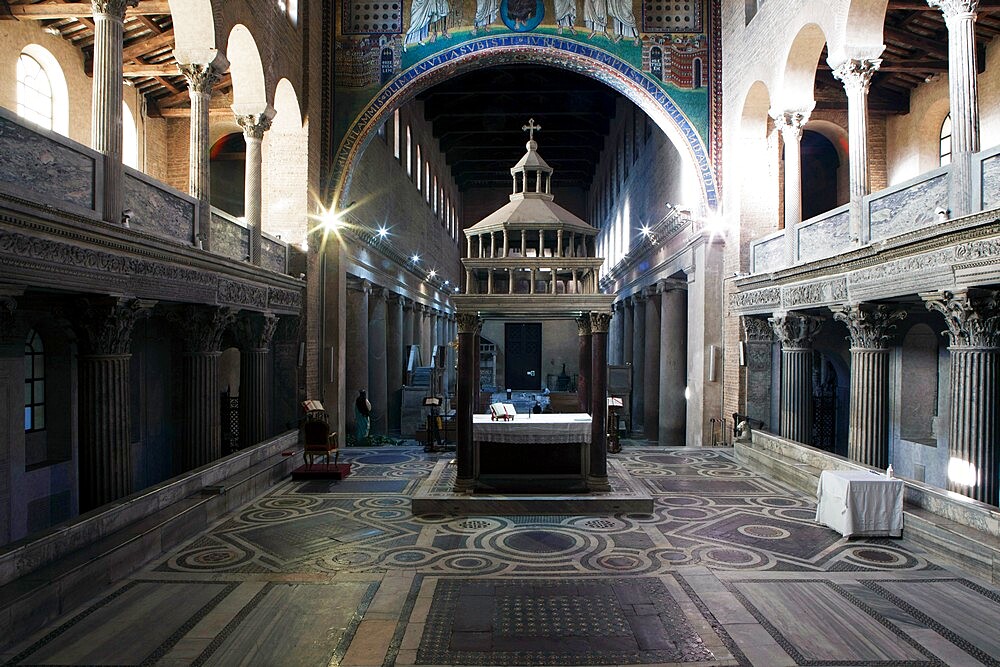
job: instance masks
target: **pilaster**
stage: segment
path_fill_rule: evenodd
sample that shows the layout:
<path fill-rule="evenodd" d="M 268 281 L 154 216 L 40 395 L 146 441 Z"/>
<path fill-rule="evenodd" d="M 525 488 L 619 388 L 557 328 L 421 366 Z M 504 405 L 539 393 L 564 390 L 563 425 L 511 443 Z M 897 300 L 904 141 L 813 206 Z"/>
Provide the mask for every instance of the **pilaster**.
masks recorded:
<path fill-rule="evenodd" d="M 767 319 L 745 315 L 741 320 L 745 348 L 746 386 L 746 416 L 766 424 L 771 421 L 771 397 L 773 378 L 772 352 L 774 339 L 773 328 Z"/>

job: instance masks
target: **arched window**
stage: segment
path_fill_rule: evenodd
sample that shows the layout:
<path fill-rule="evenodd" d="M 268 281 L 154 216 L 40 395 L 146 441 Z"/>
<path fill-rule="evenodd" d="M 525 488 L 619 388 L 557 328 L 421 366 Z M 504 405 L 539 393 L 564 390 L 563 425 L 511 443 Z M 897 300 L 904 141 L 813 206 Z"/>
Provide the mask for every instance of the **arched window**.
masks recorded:
<path fill-rule="evenodd" d="M 949 113 L 943 120 L 940 131 L 940 144 L 939 148 L 940 166 L 945 166 L 950 164 L 951 160 L 951 153 L 952 121 Z"/>
<path fill-rule="evenodd" d="M 44 350 L 41 338 L 32 329 L 28 334 L 25 344 L 25 409 L 24 413 L 25 421 L 25 431 L 36 431 L 45 429 L 45 391 Z"/>
<path fill-rule="evenodd" d="M 397 160 L 401 160 L 401 153 L 400 122 L 400 113 L 398 109 L 395 109 L 393 117 L 393 130 L 394 152 L 394 156 Z"/>
<path fill-rule="evenodd" d="M 412 168 L 413 160 L 412 149 L 411 130 L 409 125 L 407 125 L 406 130 L 406 170 L 407 176 L 412 176 Z"/>
<path fill-rule="evenodd" d="M 139 170 L 139 157 L 138 134 L 136 122 L 130 108 L 127 103 L 123 102 L 123 109 L 122 122 L 123 132 L 122 159 L 124 164 L 134 169 Z"/>
<path fill-rule="evenodd" d="M 420 191 L 422 188 L 422 167 L 421 152 L 421 148 L 418 143 L 416 146 L 416 162 L 415 177 L 417 190 Z"/>
<path fill-rule="evenodd" d="M 46 129 L 53 129 L 54 106 L 52 88 L 48 74 L 39 61 L 30 55 L 23 53 L 18 57 L 17 68 L 17 111 L 18 115 Z"/>
<path fill-rule="evenodd" d="M 16 93 L 17 111 L 18 115 L 44 128 L 58 132 L 64 135 L 68 135 L 68 89 L 62 70 L 54 56 L 44 48 L 36 44 L 30 44 L 24 48 L 18 58 L 16 72 L 17 80 Z"/>

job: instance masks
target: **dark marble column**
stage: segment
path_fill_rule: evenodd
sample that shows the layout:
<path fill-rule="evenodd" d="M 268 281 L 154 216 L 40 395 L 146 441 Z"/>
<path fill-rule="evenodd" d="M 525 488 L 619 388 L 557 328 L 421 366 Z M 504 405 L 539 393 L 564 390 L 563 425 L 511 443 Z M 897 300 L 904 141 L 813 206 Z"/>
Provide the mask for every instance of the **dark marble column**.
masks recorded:
<path fill-rule="evenodd" d="M 942 314 L 946 319 L 950 344 L 949 457 L 948 489 L 993 505 L 998 505 L 1000 488 L 1000 359 L 1000 292 L 974 289 L 961 289 L 921 294 L 928 309 Z"/>
<path fill-rule="evenodd" d="M 123 298 L 82 299 L 76 312 L 82 350 L 79 369 L 80 444 L 79 448 L 80 510 L 85 512 L 133 492 L 131 444 L 131 417 L 130 346 L 134 325 L 140 318 L 148 316 L 154 302 Z"/>
<path fill-rule="evenodd" d="M 225 330 L 233 324 L 237 311 L 231 308 L 188 305 L 171 312 L 170 317 L 181 333 L 183 347 L 182 372 L 182 424 L 181 457 L 184 470 L 190 470 L 214 461 L 221 457 L 221 416 L 219 406 L 220 389 L 219 384 L 219 362 L 221 342 Z"/>
<path fill-rule="evenodd" d="M 680 446 L 685 443 L 686 433 L 687 406 L 684 393 L 687 381 L 687 282 L 680 280 L 665 280 L 660 283 L 660 302 L 659 369 L 659 419 L 657 439 L 661 446 Z"/>
<path fill-rule="evenodd" d="M 386 358 L 388 430 L 399 433 L 400 429 L 402 390 L 404 374 L 404 350 L 403 327 L 404 316 L 403 305 L 403 298 L 394 293 L 388 293 L 387 298 L 386 329 Z"/>
<path fill-rule="evenodd" d="M 387 343 L 386 326 L 386 308 L 385 289 L 375 286 L 369 297 L 368 328 L 369 336 L 368 359 L 368 398 L 372 405 L 371 424 L 371 434 L 376 435 L 383 435 L 387 433 L 388 427 L 387 415 L 388 409 L 387 371 L 386 347 Z"/>
<path fill-rule="evenodd" d="M 413 308 L 412 333 L 412 345 L 417 346 L 421 357 L 418 361 L 418 366 L 424 366 L 427 362 L 427 351 L 422 336 L 423 318 L 424 305 L 414 302 Z"/>
<path fill-rule="evenodd" d="M 643 422 L 644 438 L 650 441 L 657 442 L 659 437 L 659 399 L 660 379 L 659 375 L 660 367 L 660 339 L 661 335 L 660 320 L 661 298 L 658 287 L 654 286 L 646 289 L 644 345 L 644 399 Z"/>
<path fill-rule="evenodd" d="M 621 302 L 622 306 L 621 316 L 623 317 L 621 346 L 622 344 L 622 364 L 633 364 L 633 304 L 631 298 L 626 298 Z"/>
<path fill-rule="evenodd" d="M 632 320 L 632 398 L 631 405 L 632 421 L 631 425 L 633 434 L 640 434 L 644 432 L 645 392 L 645 377 L 647 370 L 645 360 L 645 322 L 647 297 L 641 293 L 635 293 L 632 298 L 633 307 Z"/>
<path fill-rule="evenodd" d="M 590 312 L 590 323 L 592 351 L 591 380 L 591 407 L 592 425 L 589 470 L 587 482 L 590 491 L 606 491 L 610 490 L 607 474 L 607 390 L 608 386 L 607 365 L 607 352 L 608 334 L 612 317 L 610 313 Z"/>
<path fill-rule="evenodd" d="M 478 385 L 479 357 L 479 345 L 478 340 L 482 322 L 476 313 L 457 313 L 457 320 L 459 341 L 456 422 L 457 420 L 457 437 L 456 460 L 457 472 L 455 488 L 456 492 L 470 493 L 474 488 L 473 469 L 473 416 L 475 410 L 476 392 Z"/>
<path fill-rule="evenodd" d="M 269 434 L 271 405 L 270 394 L 271 384 L 269 371 L 270 359 L 269 350 L 278 321 L 277 317 L 270 313 L 254 313 L 243 311 L 234 322 L 234 333 L 240 349 L 240 397 L 239 410 L 241 447 L 251 446 L 265 440 Z"/>
<path fill-rule="evenodd" d="M 851 346 L 851 370 L 849 444 L 849 457 L 853 460 L 881 469 L 886 468 L 889 463 L 889 344 L 896 320 L 906 317 L 905 311 L 882 305 L 848 304 L 831 308 L 835 320 L 842 322 L 849 328 Z"/>
<path fill-rule="evenodd" d="M 592 341 L 590 325 L 590 318 L 589 313 L 576 319 L 578 330 L 578 363 L 579 369 L 577 387 L 579 412 L 589 412 L 592 406 L 591 396 L 592 348 Z"/>
<path fill-rule="evenodd" d="M 367 390 L 368 379 L 368 352 L 369 338 L 368 325 L 369 297 L 372 285 L 366 280 L 349 278 L 347 288 L 345 384 L 346 388 L 344 395 L 347 433 L 340 441 L 346 443 L 346 435 L 352 435 L 356 433 L 355 402 L 361 390 Z"/>
<path fill-rule="evenodd" d="M 624 331 L 623 324 L 625 319 L 623 314 L 624 306 L 624 301 L 616 301 L 612 307 L 612 328 L 609 334 L 609 364 L 614 365 L 622 365 L 624 362 L 624 356 L 623 341 Z"/>
<path fill-rule="evenodd" d="M 822 322 L 822 318 L 791 312 L 774 314 L 769 320 L 777 337 L 781 342 L 782 363 L 781 368 L 780 436 L 805 444 L 812 443 L 813 406 L 812 383 L 812 340 L 819 330 Z"/>
<path fill-rule="evenodd" d="M 745 409 L 747 417 L 758 420 L 766 425 L 771 421 L 771 402 L 773 378 L 772 352 L 774 337 L 773 329 L 768 321 L 760 317 L 745 316 L 741 318 L 744 332 L 744 362 L 746 370 Z M 774 427 L 766 426 L 769 431 Z"/>

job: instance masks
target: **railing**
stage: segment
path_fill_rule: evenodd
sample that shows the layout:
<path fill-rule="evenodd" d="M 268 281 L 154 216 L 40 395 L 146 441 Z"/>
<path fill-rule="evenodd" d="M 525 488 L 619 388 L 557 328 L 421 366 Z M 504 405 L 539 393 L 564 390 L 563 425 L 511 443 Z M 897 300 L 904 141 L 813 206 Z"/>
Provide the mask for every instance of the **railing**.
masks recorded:
<path fill-rule="evenodd" d="M 195 245 L 195 231 L 197 227 L 198 207 L 198 200 L 176 190 L 136 170 L 126 167 L 124 187 L 125 191 L 124 200 L 130 228 L 141 232 L 187 245 Z"/>
<path fill-rule="evenodd" d="M 847 251 L 914 231 L 932 227 L 952 217 L 950 210 L 953 206 L 970 207 L 969 214 L 1000 207 L 1000 145 L 972 155 L 972 182 L 963 187 L 956 184 L 953 166 L 940 167 L 893 186 L 866 196 L 861 202 L 859 227 L 853 235 L 850 204 L 842 206 L 800 223 L 794 227 L 794 238 L 789 240 L 784 229 L 750 241 L 750 273 L 774 272 L 795 265 L 832 257 Z"/>
<path fill-rule="evenodd" d="M 213 206 L 211 212 L 211 234 L 212 252 L 237 261 L 248 261 L 250 253 L 250 235 L 245 223 L 231 215 Z"/>

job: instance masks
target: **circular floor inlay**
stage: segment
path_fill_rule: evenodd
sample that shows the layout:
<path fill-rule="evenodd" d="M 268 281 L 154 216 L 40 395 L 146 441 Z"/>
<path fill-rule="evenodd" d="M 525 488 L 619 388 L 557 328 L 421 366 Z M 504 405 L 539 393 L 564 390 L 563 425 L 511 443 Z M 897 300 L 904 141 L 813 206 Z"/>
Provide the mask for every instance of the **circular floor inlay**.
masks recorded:
<path fill-rule="evenodd" d="M 504 541 L 507 547 L 513 550 L 532 554 L 547 553 L 555 553 L 568 550 L 575 546 L 576 542 L 571 536 L 550 531 L 540 531 L 536 530 L 517 533 L 507 536 Z"/>
<path fill-rule="evenodd" d="M 712 549 L 706 555 L 711 559 L 721 563 L 738 564 L 746 564 L 751 562 L 755 559 L 753 555 L 746 552 L 733 549 Z"/>
<path fill-rule="evenodd" d="M 738 532 L 749 537 L 760 539 L 778 540 L 790 537 L 791 533 L 787 530 L 779 527 L 767 525 L 745 525 L 738 528 Z"/>
<path fill-rule="evenodd" d="M 379 453 L 375 454 L 362 455 L 353 460 L 366 464 L 392 464 L 405 462 L 412 460 L 409 455 L 401 453 Z"/>
<path fill-rule="evenodd" d="M 869 548 L 863 549 L 856 549 L 852 552 L 855 557 L 865 561 L 882 564 L 894 563 L 900 560 L 898 556 L 892 552 Z"/>
<path fill-rule="evenodd" d="M 695 508 L 681 508 L 675 509 L 669 511 L 670 516 L 682 519 L 700 519 L 705 518 L 709 514 L 707 511 Z"/>

